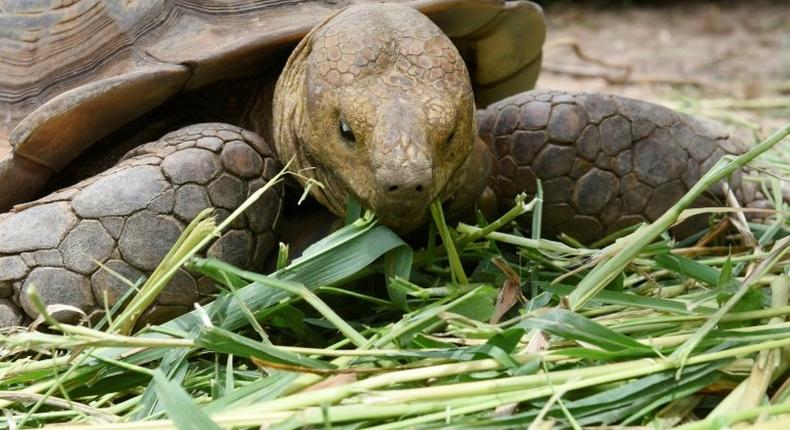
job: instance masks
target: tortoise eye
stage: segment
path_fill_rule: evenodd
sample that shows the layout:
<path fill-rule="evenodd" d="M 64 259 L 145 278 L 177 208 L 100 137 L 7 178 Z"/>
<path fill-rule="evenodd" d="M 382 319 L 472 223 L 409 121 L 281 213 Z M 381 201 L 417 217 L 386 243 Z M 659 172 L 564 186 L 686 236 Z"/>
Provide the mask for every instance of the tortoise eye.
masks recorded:
<path fill-rule="evenodd" d="M 350 126 L 344 121 L 340 119 L 339 126 L 339 131 L 342 137 L 349 142 L 353 143 L 357 142 L 355 136 Z"/>
<path fill-rule="evenodd" d="M 453 130 L 447 139 L 446 138 L 445 145 L 447 146 L 451 145 L 454 139 L 456 134 L 456 130 Z"/>

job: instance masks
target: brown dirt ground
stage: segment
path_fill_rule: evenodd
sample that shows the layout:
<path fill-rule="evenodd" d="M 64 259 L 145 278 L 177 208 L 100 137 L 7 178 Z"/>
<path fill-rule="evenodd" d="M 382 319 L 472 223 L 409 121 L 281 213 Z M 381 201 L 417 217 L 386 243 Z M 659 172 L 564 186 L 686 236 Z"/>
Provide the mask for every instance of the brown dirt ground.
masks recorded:
<path fill-rule="evenodd" d="M 757 1 L 691 2 L 663 2 L 651 5 L 605 6 L 595 3 L 568 2 L 552 3 L 545 7 L 549 28 L 542 73 L 537 86 L 543 88 L 612 93 L 652 101 L 735 124 L 741 129 L 752 127 L 758 136 L 765 136 L 790 121 L 790 1 Z M 575 43 L 588 59 L 580 58 L 572 48 Z"/>

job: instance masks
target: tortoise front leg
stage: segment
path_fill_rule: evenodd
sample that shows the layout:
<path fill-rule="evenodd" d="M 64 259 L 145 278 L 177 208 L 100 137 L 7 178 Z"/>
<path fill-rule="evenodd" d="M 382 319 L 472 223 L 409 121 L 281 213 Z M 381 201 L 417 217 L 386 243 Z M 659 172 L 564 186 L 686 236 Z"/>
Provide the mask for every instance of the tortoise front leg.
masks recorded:
<path fill-rule="evenodd" d="M 479 112 L 479 134 L 492 148 L 496 161 L 491 184 L 501 205 L 522 191 L 536 193 L 536 178 L 541 179 L 544 193 L 543 222 L 548 234 L 563 232 L 587 244 L 612 232 L 640 222 L 654 220 L 673 204 L 724 154 L 742 152 L 745 146 L 730 135 L 724 127 L 716 123 L 680 114 L 662 106 L 618 96 L 554 91 L 530 91 L 505 99 Z M 758 197 L 753 186 L 741 186 L 739 174 L 733 178 L 733 187 L 744 202 L 752 202 Z M 710 199 L 700 204 L 714 204 Z"/>
<path fill-rule="evenodd" d="M 252 192 L 261 187 L 279 168 L 268 145 L 255 134 L 231 125 L 214 123 L 190 126 L 168 134 L 158 140 L 135 149 L 118 164 L 105 172 L 0 216 L 0 327 L 21 324 L 25 318 L 38 316 L 27 299 L 27 290 L 34 284 L 47 305 L 64 304 L 77 307 L 88 313 L 111 306 L 129 287 L 108 271 L 99 267 L 97 262 L 133 281 L 152 272 L 190 221 L 206 207 L 216 207 L 220 218 L 227 216 Z M 273 229 L 281 207 L 280 191 L 272 190 L 234 223 L 229 231 L 211 245 L 208 254 L 242 267 L 259 267 L 274 244 Z M 141 320 L 158 322 L 189 310 L 213 285 L 207 278 L 200 279 L 181 269 Z M 55 316 L 66 320 L 75 318 L 74 312 Z"/>

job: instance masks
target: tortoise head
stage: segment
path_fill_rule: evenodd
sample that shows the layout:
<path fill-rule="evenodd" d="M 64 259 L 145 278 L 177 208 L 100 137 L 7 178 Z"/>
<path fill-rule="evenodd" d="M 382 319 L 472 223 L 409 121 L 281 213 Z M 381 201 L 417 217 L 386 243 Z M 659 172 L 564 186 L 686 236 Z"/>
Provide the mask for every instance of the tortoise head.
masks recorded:
<path fill-rule="evenodd" d="M 313 195 L 336 214 L 343 214 L 348 197 L 354 197 L 365 207 L 374 211 L 383 223 L 400 232 L 411 230 L 426 220 L 430 203 L 435 199 L 446 200 L 454 194 L 460 183 L 452 178 L 472 152 L 476 137 L 474 97 L 468 74 L 462 58 L 448 37 L 425 16 L 408 7 L 376 4 L 350 7 L 332 17 L 309 33 L 291 55 L 277 83 L 273 109 L 273 135 L 279 155 L 284 162 L 293 159 L 292 169 L 301 171 L 303 183 L 312 177 L 325 186 L 312 188 Z"/>

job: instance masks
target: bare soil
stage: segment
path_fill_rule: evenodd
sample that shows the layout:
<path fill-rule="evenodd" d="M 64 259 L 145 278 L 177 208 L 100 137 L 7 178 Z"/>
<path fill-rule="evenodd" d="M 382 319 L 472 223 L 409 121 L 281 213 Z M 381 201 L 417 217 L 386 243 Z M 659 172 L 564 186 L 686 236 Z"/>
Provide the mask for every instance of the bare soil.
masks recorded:
<path fill-rule="evenodd" d="M 549 33 L 544 56 L 544 67 L 537 87 L 580 91 L 613 93 L 660 103 L 729 122 L 741 128 L 753 128 L 759 136 L 764 136 L 790 120 L 790 1 L 740 1 L 694 2 L 662 2 L 650 5 L 604 6 L 594 2 L 551 2 L 545 9 L 549 25 Z M 573 51 L 579 47 L 582 57 Z"/>

